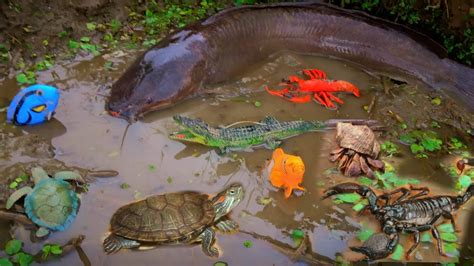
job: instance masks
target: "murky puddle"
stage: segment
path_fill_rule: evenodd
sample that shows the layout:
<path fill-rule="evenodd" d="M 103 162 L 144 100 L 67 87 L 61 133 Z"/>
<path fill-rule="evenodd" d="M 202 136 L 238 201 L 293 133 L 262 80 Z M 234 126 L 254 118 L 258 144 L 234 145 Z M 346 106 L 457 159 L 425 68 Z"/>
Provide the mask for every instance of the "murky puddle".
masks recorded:
<path fill-rule="evenodd" d="M 320 201 L 321 193 L 324 188 L 340 182 L 354 180 L 338 175 L 325 176 L 324 171 L 336 165 L 328 162 L 328 154 L 335 146 L 333 132 L 309 133 L 284 141 L 282 147 L 287 153 L 300 155 L 307 166 L 303 184 L 307 191 L 304 195 L 285 200 L 282 192 L 272 187 L 266 174 L 265 161 L 271 158 L 272 150 L 258 149 L 253 152 L 239 152 L 221 156 L 207 147 L 168 140 L 167 134 L 177 129 L 171 117 L 176 114 L 201 118 L 213 125 L 225 125 L 244 120 L 258 121 L 268 114 L 282 120 L 322 120 L 332 118 L 367 118 L 367 113 L 361 106 L 370 104 L 373 90 L 381 89 L 381 80 L 339 60 L 285 53 L 276 56 L 251 69 L 237 80 L 212 89 L 227 91 L 254 91 L 258 87 L 260 92 L 234 97 L 209 97 L 190 100 L 173 108 L 151 114 L 129 128 L 122 150 L 119 149 L 127 122 L 112 117 L 104 112 L 106 89 L 120 74 L 136 55 L 109 58 L 119 70 L 111 71 L 104 70 L 105 60 L 101 57 L 90 60 L 58 65 L 54 69 L 41 73 L 38 82 L 54 84 L 63 90 L 55 121 L 24 130 L 50 138 L 57 152 L 56 159 L 85 168 L 116 169 L 121 174 L 116 178 L 96 180 L 82 196 L 80 210 L 76 220 L 67 232 L 56 232 L 46 241 L 62 243 L 79 234 L 87 236 L 82 246 L 94 265 L 146 265 L 159 263 L 165 265 L 211 265 L 216 261 L 202 254 L 200 246 L 186 247 L 162 247 L 147 251 L 123 251 L 107 256 L 102 249 L 102 241 L 107 234 L 110 218 L 117 208 L 133 200 L 154 194 L 185 190 L 197 190 L 214 194 L 230 182 L 241 182 L 246 188 L 245 200 L 230 214 L 245 231 L 257 233 L 293 245 L 290 233 L 292 229 L 302 229 L 309 233 L 314 252 L 330 259 L 347 250 L 348 243 L 363 224 L 378 231 L 378 223 L 369 215 L 358 218 L 350 206 L 334 205 L 331 200 Z M 330 78 L 350 81 L 362 89 L 362 97 L 338 94 L 346 103 L 338 111 L 328 110 L 314 103 L 294 104 L 269 95 L 262 89 L 267 83 L 275 89 L 280 80 L 304 68 L 317 68 L 325 70 Z M 217 234 L 217 241 L 223 255 L 218 259 L 233 265 L 289 265 L 294 263 L 268 243 L 245 234 L 240 233 L 231 235 Z M 404 147 L 402 156 L 388 160 L 396 166 L 400 175 L 418 178 L 435 193 L 454 193 L 453 189 L 446 187 L 447 182 L 439 181 L 449 177 L 429 160 L 414 160 L 408 149 Z M 450 261 L 439 256 L 432 244 L 421 244 L 418 250 L 426 261 Z M 467 230 L 469 216 L 473 216 L 473 208 L 465 208 L 459 212 L 457 220 L 458 227 Z M 11 98 L 18 87 L 9 79 L 0 84 L 1 96 Z M 78 254 L 74 253 L 51 265 L 80 265 Z M 28 250 L 36 251 L 43 243 L 30 243 L 24 230 L 16 230 L 17 237 L 27 242 Z M 269 197 L 273 200 L 266 206 L 258 204 L 257 198 Z M 254 245 L 247 249 L 242 243 L 248 239 Z M 412 242 L 403 240 L 402 244 L 408 249 Z M 467 237 L 460 234 L 460 242 L 465 243 Z M 130 184 L 129 188 L 120 188 L 123 183 Z M 255 101 L 261 102 L 261 107 L 254 106 Z"/>

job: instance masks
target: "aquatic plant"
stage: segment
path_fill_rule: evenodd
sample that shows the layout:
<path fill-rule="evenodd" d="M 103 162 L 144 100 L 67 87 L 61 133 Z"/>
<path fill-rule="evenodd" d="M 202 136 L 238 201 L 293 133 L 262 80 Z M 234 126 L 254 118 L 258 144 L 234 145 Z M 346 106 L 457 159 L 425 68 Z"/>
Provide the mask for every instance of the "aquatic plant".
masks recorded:
<path fill-rule="evenodd" d="M 400 136 L 400 142 L 410 145 L 410 149 L 413 154 L 415 154 L 417 158 L 428 158 L 428 152 L 432 152 L 441 150 L 442 140 L 438 138 L 437 132 L 432 131 L 428 131 L 414 130 Z"/>
<path fill-rule="evenodd" d="M 381 150 L 384 155 L 388 157 L 391 157 L 399 152 L 398 146 L 394 143 L 390 141 L 386 141 L 381 144 Z"/>
<path fill-rule="evenodd" d="M 48 260 L 52 258 L 57 258 L 63 253 L 63 249 L 61 245 L 49 243 L 48 244 L 44 244 L 41 250 L 37 255 L 33 255 L 23 250 L 24 244 L 21 240 L 13 239 L 7 242 L 4 248 L 4 251 L 7 256 L 0 259 L 0 266 L 11 266 L 15 265 L 26 266 L 31 265 L 34 261 L 39 262 Z"/>

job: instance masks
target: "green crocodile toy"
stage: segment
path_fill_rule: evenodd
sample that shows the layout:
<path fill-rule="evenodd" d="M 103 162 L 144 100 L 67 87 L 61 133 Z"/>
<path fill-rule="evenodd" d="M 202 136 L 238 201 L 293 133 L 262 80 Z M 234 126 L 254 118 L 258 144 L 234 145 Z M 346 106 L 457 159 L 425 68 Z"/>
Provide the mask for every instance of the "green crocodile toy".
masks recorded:
<path fill-rule="evenodd" d="M 377 121 L 373 120 L 351 119 L 333 119 L 325 121 L 305 121 L 301 120 L 280 122 L 273 117 L 269 116 L 258 122 L 251 122 L 254 124 L 245 126 L 235 127 L 230 126 L 214 128 L 209 125 L 200 119 L 193 119 L 186 117 L 177 115 L 172 118 L 185 129 L 169 135 L 171 139 L 202 144 L 208 146 L 217 148 L 223 153 L 239 150 L 247 150 L 254 147 L 262 146 L 268 149 L 275 149 L 281 144 L 282 140 L 308 132 L 322 131 L 335 128 L 336 124 L 339 122 L 351 123 L 357 125 L 367 125 L 373 128 L 380 127 Z"/>

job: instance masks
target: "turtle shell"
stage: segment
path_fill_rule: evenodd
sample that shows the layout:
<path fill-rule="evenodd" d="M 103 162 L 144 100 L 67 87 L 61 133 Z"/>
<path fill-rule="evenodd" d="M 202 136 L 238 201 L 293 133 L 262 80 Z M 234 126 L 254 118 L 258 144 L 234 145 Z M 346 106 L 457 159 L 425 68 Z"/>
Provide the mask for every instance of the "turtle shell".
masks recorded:
<path fill-rule="evenodd" d="M 362 154 L 368 155 L 373 158 L 377 158 L 379 154 L 380 150 L 380 145 L 377 141 L 373 132 L 368 126 L 364 125 L 353 125 L 349 123 L 338 123 L 336 127 L 336 140 L 340 147 L 344 148 L 348 148 Z"/>
<path fill-rule="evenodd" d="M 153 196 L 121 207 L 114 214 L 111 219 L 111 232 L 115 234 L 127 238 L 147 242 L 173 243 L 188 242 L 196 238 L 203 230 L 214 222 L 215 214 L 214 208 L 212 203 L 207 195 L 196 192 L 179 192 Z"/>
<path fill-rule="evenodd" d="M 26 196 L 24 205 L 26 213 L 31 220 L 36 224 L 53 230 L 62 231 L 68 228 L 75 218 L 77 213 L 79 199 L 75 191 L 74 191 L 69 183 L 63 180 L 51 179 L 44 179 L 37 183 L 31 192 Z"/>

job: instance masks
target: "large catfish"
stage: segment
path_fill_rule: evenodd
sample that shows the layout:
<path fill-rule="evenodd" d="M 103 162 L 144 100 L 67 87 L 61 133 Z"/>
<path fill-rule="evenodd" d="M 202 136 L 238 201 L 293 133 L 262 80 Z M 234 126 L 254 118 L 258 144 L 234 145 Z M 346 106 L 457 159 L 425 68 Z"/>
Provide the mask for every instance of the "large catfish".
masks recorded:
<path fill-rule="evenodd" d="M 190 26 L 167 37 L 137 59 L 113 86 L 107 108 L 113 114 L 132 121 L 149 112 L 172 106 L 188 98 L 202 94 L 206 86 L 228 80 L 252 65 L 279 51 L 285 50 L 311 54 L 330 56 L 353 62 L 375 73 L 383 73 L 396 78 L 413 78 L 422 82 L 434 89 L 444 89 L 465 102 L 470 110 L 474 109 L 474 69 L 462 65 L 447 58 L 441 47 L 429 38 L 402 26 L 355 11 L 345 10 L 325 4 L 317 3 L 290 4 L 282 4 L 242 7 L 225 10 L 199 23 Z"/>

